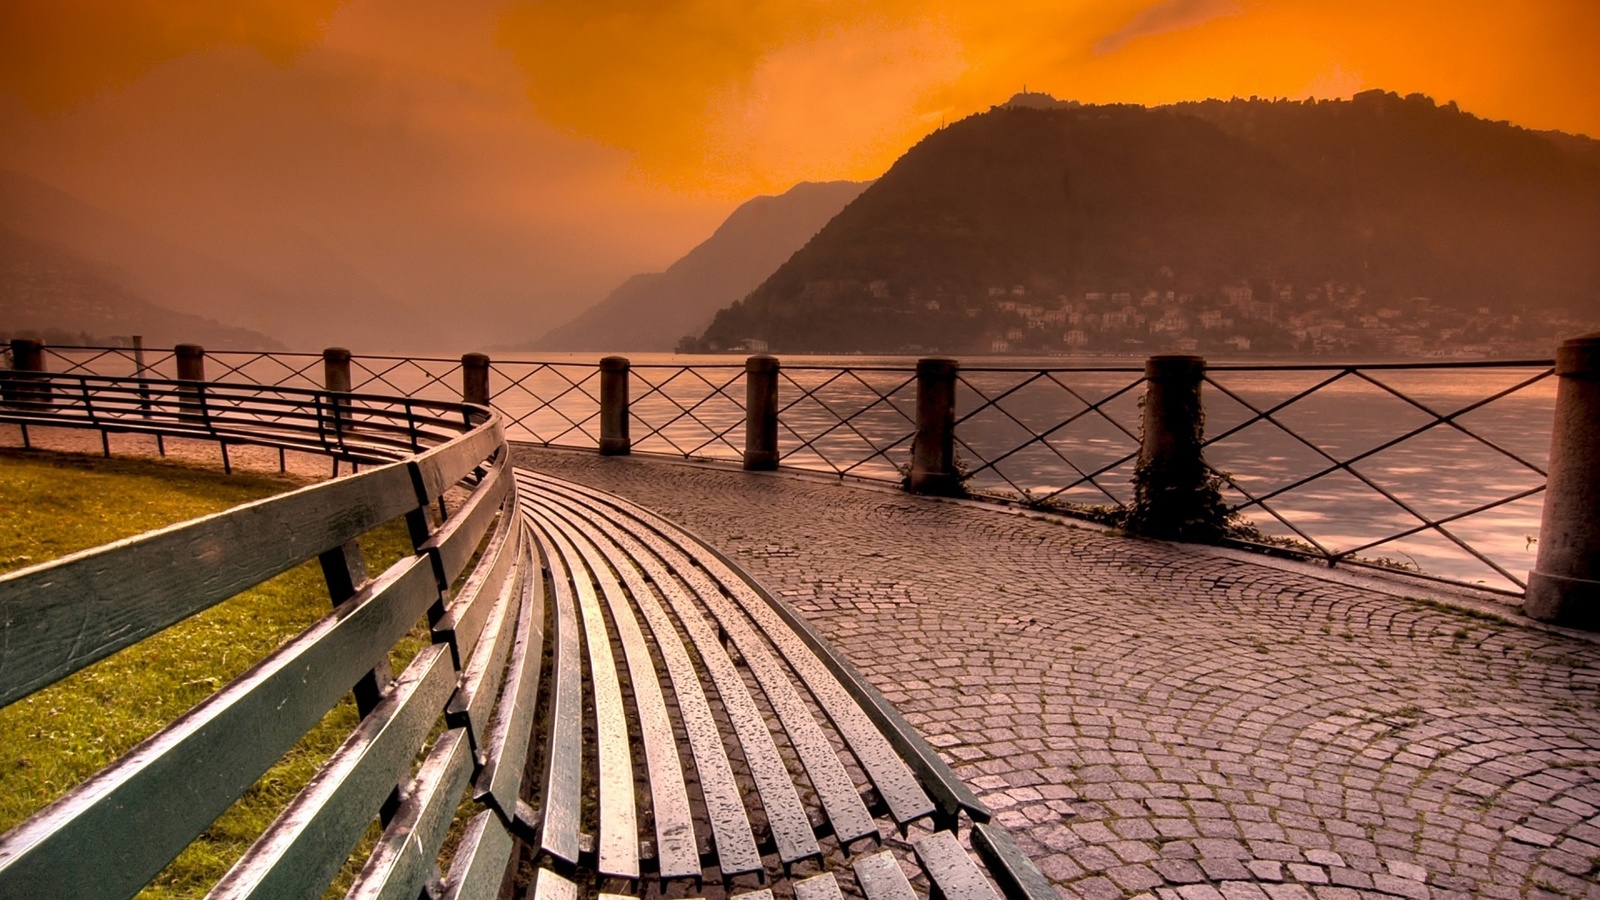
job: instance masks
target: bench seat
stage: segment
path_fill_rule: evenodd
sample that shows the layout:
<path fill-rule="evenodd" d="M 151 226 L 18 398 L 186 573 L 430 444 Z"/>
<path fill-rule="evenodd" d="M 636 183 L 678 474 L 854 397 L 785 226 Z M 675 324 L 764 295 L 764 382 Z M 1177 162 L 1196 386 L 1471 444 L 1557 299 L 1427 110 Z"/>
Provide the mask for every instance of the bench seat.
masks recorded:
<path fill-rule="evenodd" d="M 535 733 L 532 803 L 521 806 L 517 828 L 538 871 L 529 894 L 539 900 L 643 891 L 653 883 L 666 891 L 679 882 L 759 899 L 771 889 L 803 900 L 939 898 L 1054 898 L 1054 890 L 969 789 L 901 716 L 812 626 L 729 559 L 682 528 L 618 496 L 517 468 L 518 507 L 542 559 L 548 593 L 549 655 Z"/>

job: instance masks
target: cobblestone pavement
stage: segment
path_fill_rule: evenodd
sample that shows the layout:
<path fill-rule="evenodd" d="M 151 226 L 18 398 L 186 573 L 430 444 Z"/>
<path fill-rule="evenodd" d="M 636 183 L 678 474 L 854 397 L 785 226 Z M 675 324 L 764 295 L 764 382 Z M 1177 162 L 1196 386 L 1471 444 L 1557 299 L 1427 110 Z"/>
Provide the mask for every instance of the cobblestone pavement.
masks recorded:
<path fill-rule="evenodd" d="M 518 463 L 624 495 L 668 515 L 722 548 L 807 615 L 922 729 L 1069 897 L 1293 898 L 1600 896 L 1600 647 L 1589 638 L 1431 600 L 1427 591 L 1214 549 L 1121 538 L 1035 516 L 799 478 L 518 447 Z"/>

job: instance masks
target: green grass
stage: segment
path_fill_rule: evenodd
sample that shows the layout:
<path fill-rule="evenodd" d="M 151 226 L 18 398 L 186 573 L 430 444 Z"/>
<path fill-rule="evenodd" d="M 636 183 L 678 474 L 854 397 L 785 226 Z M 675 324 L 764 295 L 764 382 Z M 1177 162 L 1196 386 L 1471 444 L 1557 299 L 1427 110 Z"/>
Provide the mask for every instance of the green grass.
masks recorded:
<path fill-rule="evenodd" d="M 199 702 L 327 612 L 330 602 L 318 565 L 313 560 L 91 666 L 0 711 L 0 831 L 11 828 Z M 297 487 L 295 480 L 192 468 L 170 463 L 3 451 L 0 465 L 0 571 L 17 569 Z M 149 885 L 142 897 L 200 897 L 248 847 L 350 732 L 358 716 L 348 698 L 334 709 Z M 403 523 L 395 521 L 361 538 L 373 574 L 411 551 Z M 394 653 L 396 673 L 427 641 L 426 628 L 418 628 Z"/>

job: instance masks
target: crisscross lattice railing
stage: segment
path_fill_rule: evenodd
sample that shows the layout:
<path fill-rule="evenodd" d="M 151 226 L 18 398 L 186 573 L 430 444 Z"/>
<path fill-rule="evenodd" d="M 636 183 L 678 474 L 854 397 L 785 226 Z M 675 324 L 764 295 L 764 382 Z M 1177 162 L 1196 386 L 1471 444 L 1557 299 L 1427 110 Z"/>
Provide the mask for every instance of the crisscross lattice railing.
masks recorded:
<path fill-rule="evenodd" d="M 899 483 L 902 467 L 909 459 L 911 442 L 915 432 L 915 370 L 909 367 L 849 367 L 785 366 L 779 370 L 778 457 L 783 465 L 847 476 Z"/>
<path fill-rule="evenodd" d="M 1130 500 L 1132 470 L 1139 446 L 1138 401 L 1143 387 L 1142 370 L 1122 366 L 1046 369 L 974 368 L 960 370 L 956 435 L 960 465 L 965 469 L 969 490 L 1040 504 L 1120 504 Z"/>
<path fill-rule="evenodd" d="M 1416 569 L 1452 580 L 1516 591 L 1534 558 L 1555 389 L 1549 360 L 1509 362 L 1347 365 L 1212 366 L 1204 383 L 1208 462 L 1222 477 L 1226 502 L 1282 549 L 1334 563 L 1365 561 Z M 1138 450 L 1142 365 L 1095 367 L 963 367 L 957 377 L 956 461 L 973 492 L 1047 507 L 1128 503 Z M 778 457 L 783 466 L 890 483 L 901 482 L 916 429 L 916 376 L 913 366 L 800 365 L 778 369 Z M 745 422 L 744 375 L 741 364 L 671 365 L 648 363 L 631 367 L 630 431 L 635 452 L 725 460 L 742 458 Z M 494 361 L 491 395 L 511 438 L 547 446 L 593 449 L 600 443 L 601 374 L 593 362 Z M 463 369 L 460 359 L 360 355 L 351 359 L 352 390 L 443 400 L 459 399 Z M 321 387 L 319 354 L 210 352 L 207 377 L 295 387 Z M 137 367 L 130 348 L 49 348 L 52 371 L 134 375 Z M 172 377 L 173 353 L 145 350 L 146 377 Z"/>
<path fill-rule="evenodd" d="M 1555 390 L 1554 370 L 1547 360 L 1439 365 L 1216 367 L 1207 374 L 1208 462 L 1224 477 L 1226 499 L 1266 535 L 1328 562 L 1365 559 L 1502 588 L 1524 588 L 1523 574 L 1532 566 L 1544 487 Z"/>

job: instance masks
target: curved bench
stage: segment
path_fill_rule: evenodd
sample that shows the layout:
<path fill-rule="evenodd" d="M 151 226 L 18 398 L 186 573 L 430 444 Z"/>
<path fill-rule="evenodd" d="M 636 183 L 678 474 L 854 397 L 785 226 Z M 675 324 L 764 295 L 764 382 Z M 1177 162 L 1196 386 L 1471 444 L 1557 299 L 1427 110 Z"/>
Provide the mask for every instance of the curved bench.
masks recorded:
<path fill-rule="evenodd" d="M 330 613 L 151 737 L 0 838 L 0 897 L 128 897 L 143 887 L 346 695 L 353 691 L 362 720 L 306 787 L 214 888 L 214 896 L 320 896 L 375 819 L 386 826 L 353 889 L 358 896 L 492 896 L 517 860 L 513 826 L 532 725 L 533 697 L 541 654 L 543 589 L 519 518 L 500 420 L 481 407 L 250 386 L 122 380 L 51 375 L 7 380 L 0 422 L 148 432 L 321 452 L 378 467 L 0 577 L 0 707 L 310 559 L 319 559 L 335 607 Z M 358 540 L 368 531 L 404 516 L 415 552 L 369 578 Z M 486 809 L 472 819 L 443 881 L 435 873 L 438 853 L 467 786 Z M 397 675 L 390 675 L 389 649 L 425 617 L 433 640 Z M 453 510 L 445 493 L 459 486 Z"/>
<path fill-rule="evenodd" d="M 0 422 L 137 431 L 320 452 L 378 467 L 0 578 L 0 707 L 304 561 L 320 559 L 334 611 L 67 795 L 0 838 L 0 896 L 129 897 L 173 859 L 344 695 L 353 692 L 362 723 L 212 892 L 218 896 L 320 896 L 374 819 L 385 826 L 351 893 L 355 897 L 489 897 L 509 889 L 520 866 L 533 864 L 530 897 L 555 900 L 684 881 L 771 900 L 773 879 L 800 900 L 932 898 L 1046 900 L 1056 893 L 975 796 L 894 709 L 810 624 L 714 548 L 644 508 L 592 489 L 511 467 L 500 423 L 481 407 L 280 388 L 33 374 L 7 383 Z M 416 552 L 369 579 L 358 541 L 368 530 L 404 515 Z M 387 651 L 424 615 L 434 642 L 391 677 Z M 483 807 L 463 830 L 448 873 L 439 873 L 440 848 L 466 794 Z"/>
<path fill-rule="evenodd" d="M 518 469 L 519 503 L 542 551 L 552 592 L 552 701 L 543 713 L 542 806 L 522 822 L 541 864 L 538 896 L 561 897 L 615 879 L 701 880 L 713 866 L 725 887 L 770 876 L 763 856 L 774 856 L 786 878 L 799 866 L 807 873 L 790 885 L 800 900 L 823 900 L 846 892 L 876 900 L 905 900 L 915 896 L 906 868 L 932 897 L 1053 899 L 1057 894 L 980 801 L 900 715 L 808 622 L 711 546 L 646 509 L 604 492 Z M 636 791 L 632 757 L 642 747 L 645 788 Z M 975 858 L 956 838 L 964 819 Z M 595 722 L 592 742 L 581 733 L 585 720 Z"/>

